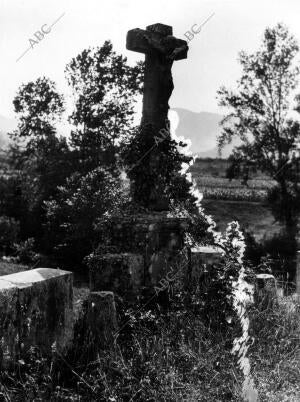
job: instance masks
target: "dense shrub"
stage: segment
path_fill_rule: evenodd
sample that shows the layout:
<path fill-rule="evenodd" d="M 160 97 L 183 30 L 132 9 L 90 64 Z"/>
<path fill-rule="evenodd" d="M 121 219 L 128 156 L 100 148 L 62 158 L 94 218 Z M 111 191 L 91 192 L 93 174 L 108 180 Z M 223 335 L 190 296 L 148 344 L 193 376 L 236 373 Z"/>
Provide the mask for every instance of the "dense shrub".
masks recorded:
<path fill-rule="evenodd" d="M 35 242 L 34 238 L 29 238 L 24 241 L 14 244 L 14 254 L 16 259 L 19 263 L 28 264 L 35 263 L 40 260 L 40 254 L 35 251 Z"/>
<path fill-rule="evenodd" d="M 82 263 L 82 259 L 93 251 L 98 245 L 99 239 L 99 235 L 96 230 L 97 222 L 104 216 L 109 216 L 122 202 L 124 195 L 121 184 L 118 178 L 114 178 L 109 172 L 104 169 L 99 167 L 90 172 L 84 176 L 78 173 L 74 173 L 67 181 L 66 185 L 59 188 L 57 199 L 46 202 L 48 225 L 48 237 L 53 247 L 53 251 L 59 260 L 66 264 L 75 264 L 76 267 Z"/>
<path fill-rule="evenodd" d="M 19 223 L 15 219 L 7 217 L 8 216 L 0 216 L 0 252 L 2 252 L 5 254 L 10 253 L 13 249 L 14 244 L 18 241 L 19 234 L 20 230 Z"/>
<path fill-rule="evenodd" d="M 293 281 L 295 277 L 296 261 L 296 255 L 297 245 L 295 237 L 291 236 L 284 230 L 276 234 L 273 237 L 257 242 L 252 234 L 248 232 L 245 233 L 246 248 L 245 259 L 255 267 L 256 272 L 268 272 L 271 268 L 271 272 L 285 280 Z"/>

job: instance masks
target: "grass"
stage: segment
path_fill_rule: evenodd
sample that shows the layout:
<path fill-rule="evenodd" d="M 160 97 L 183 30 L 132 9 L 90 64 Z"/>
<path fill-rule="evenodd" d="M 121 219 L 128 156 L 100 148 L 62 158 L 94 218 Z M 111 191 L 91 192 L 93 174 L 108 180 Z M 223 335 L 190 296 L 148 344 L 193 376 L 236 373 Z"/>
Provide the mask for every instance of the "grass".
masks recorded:
<path fill-rule="evenodd" d="M 199 310 L 186 308 L 178 296 L 173 303 L 170 309 L 139 309 L 138 304 L 130 311 L 122 309 L 119 302 L 119 323 L 128 322 L 119 335 L 115 347 L 108 351 L 99 353 L 91 363 L 63 358 L 57 355 L 50 361 L 35 357 L 26 364 L 22 364 L 14 374 L 2 373 L 2 392 L 7 395 L 5 400 L 18 401 L 24 400 L 95 401 L 152 401 L 165 401 L 214 402 L 241 401 L 240 397 L 242 378 L 235 358 L 231 353 L 232 340 L 236 332 L 233 324 L 221 332 L 205 324 Z M 300 355 L 300 304 L 294 301 L 283 299 L 279 305 L 267 310 L 251 308 L 251 334 L 253 342 L 249 350 L 252 372 L 261 402 L 299 401 Z"/>
<path fill-rule="evenodd" d="M 118 299 L 119 327 L 124 322 L 128 323 L 117 337 L 115 347 L 110 350 L 102 351 L 91 361 L 72 358 L 72 353 L 67 357 L 54 352 L 52 358 L 44 358 L 34 351 L 25 362 L 20 362 L 14 372 L 1 372 L 0 377 L 0 401 L 109 401 L 113 402 L 132 401 L 192 401 L 215 402 L 240 401 L 242 378 L 236 359 L 231 353 L 232 341 L 237 331 L 232 323 L 224 331 L 206 324 L 201 314 L 201 306 L 191 308 L 185 304 L 181 295 L 173 294 L 171 306 L 167 309 L 158 308 L 140 309 L 138 304 L 129 311 Z M 300 302 L 291 298 L 281 298 L 280 303 L 267 310 L 262 310 L 259 305 L 250 309 L 252 343 L 249 352 L 252 374 L 261 402 L 295 402 L 300 400 Z M 83 302 L 89 291 L 85 283 L 75 280 L 74 297 L 75 316 L 78 316 Z M 23 265 L 14 264 L 1 261 L 0 271 L 3 275 L 29 268 Z"/>
<path fill-rule="evenodd" d="M 299 381 L 300 377 L 300 303 L 290 298 L 282 298 L 279 305 L 270 310 L 260 311 L 254 309 L 252 320 L 254 339 L 254 343 L 250 351 L 251 358 L 254 363 L 255 368 L 253 372 L 260 394 L 260 400 L 263 402 L 279 402 L 283 401 L 296 402 L 300 400 L 300 385 Z"/>
<path fill-rule="evenodd" d="M 253 234 L 257 241 L 272 237 L 280 232 L 282 228 L 280 224 L 274 220 L 270 207 L 266 202 L 268 192 L 276 183 L 268 178 L 258 177 L 248 181 L 248 187 L 241 184 L 241 180 L 234 179 L 230 181 L 224 177 L 214 177 L 207 174 L 199 174 L 199 172 L 193 173 L 199 189 L 203 196 L 202 205 L 207 213 L 212 216 L 218 226 L 218 230 L 224 231 L 228 223 L 234 220 L 238 220 L 243 229 Z"/>
<path fill-rule="evenodd" d="M 236 382 L 239 373 L 232 374 L 235 370 L 229 348 L 225 344 L 225 340 L 221 335 L 210 332 L 196 316 L 191 317 L 186 311 L 176 315 L 155 313 L 145 310 L 141 315 L 136 311 L 136 320 L 132 320 L 126 329 L 121 333 L 115 350 L 107 354 L 99 354 L 98 359 L 90 363 L 82 369 L 80 362 L 68 361 L 66 365 L 58 356 L 55 369 L 46 361 L 38 367 L 36 361 L 42 362 L 40 358 L 27 363 L 27 367 L 22 366 L 18 374 L 13 377 L 14 381 L 4 375 L 2 379 L 6 392 L 12 400 L 27 400 L 28 396 L 37 400 L 136 401 L 215 401 L 238 400 L 239 387 Z"/>
<path fill-rule="evenodd" d="M 30 269 L 27 265 L 18 264 L 9 262 L 6 262 L 0 259 L 0 276 L 7 275 L 23 271 Z"/>
<path fill-rule="evenodd" d="M 276 223 L 272 213 L 270 207 L 261 203 L 215 200 L 208 200 L 204 199 L 202 202 L 205 212 L 213 217 L 218 226 L 218 230 L 223 231 L 225 230 L 228 223 L 234 220 L 238 220 L 243 230 L 253 233 L 257 241 L 267 238 L 272 238 L 275 234 L 279 233 L 282 227 L 277 221 Z"/>

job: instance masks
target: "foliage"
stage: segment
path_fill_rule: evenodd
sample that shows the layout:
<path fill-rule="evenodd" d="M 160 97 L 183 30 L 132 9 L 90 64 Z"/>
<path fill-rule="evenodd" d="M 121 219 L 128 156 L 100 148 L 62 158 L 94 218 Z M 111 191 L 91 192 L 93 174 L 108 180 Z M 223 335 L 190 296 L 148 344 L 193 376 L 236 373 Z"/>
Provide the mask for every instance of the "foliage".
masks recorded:
<path fill-rule="evenodd" d="M 190 183 L 186 180 L 185 176 L 181 174 L 182 164 L 190 162 L 192 158 L 183 154 L 180 150 L 187 145 L 181 141 L 179 142 L 171 138 L 169 127 L 170 122 L 166 121 L 165 135 L 158 140 L 159 134 L 151 124 L 143 125 L 140 129 L 135 131 L 135 134 L 124 149 L 124 154 L 125 170 L 132 183 L 131 190 L 133 200 L 143 207 L 151 209 L 157 199 L 167 199 L 173 204 L 185 202 L 191 206 L 196 199 L 190 195 Z"/>
<path fill-rule="evenodd" d="M 220 105 L 229 108 L 229 112 L 222 121 L 223 130 L 219 138 L 219 147 L 231 141 L 232 137 L 236 135 L 241 139 L 242 145 L 234 149 L 232 159 L 237 163 L 248 166 L 253 165 L 267 173 L 276 180 L 280 188 L 283 214 L 282 218 L 286 225 L 293 225 L 289 203 L 290 193 L 290 187 L 287 183 L 293 183 L 293 190 L 298 192 L 298 175 L 295 168 L 290 169 L 300 161 L 293 157 L 293 151 L 300 138 L 300 127 L 298 122 L 288 117 L 291 108 L 290 99 L 297 85 L 297 78 L 299 74 L 299 67 L 294 65 L 294 59 L 299 50 L 296 40 L 281 23 L 273 28 L 266 28 L 260 49 L 253 54 L 240 53 L 240 62 L 243 71 L 242 76 L 238 83 L 238 90 L 233 92 L 223 87 L 219 91 Z M 298 105 L 295 109 L 300 110 Z"/>
<path fill-rule="evenodd" d="M 33 152 L 37 145 L 37 141 L 44 139 L 53 133 L 53 127 L 55 123 L 64 111 L 64 103 L 62 95 L 58 94 L 54 82 L 45 77 L 36 79 L 38 80 L 21 85 L 13 102 L 15 111 L 20 117 L 20 122 L 19 129 L 16 133 L 12 133 L 12 137 L 23 138 L 27 140 L 26 146 L 29 153 L 32 148 Z"/>
<path fill-rule="evenodd" d="M 21 228 L 22 226 L 22 220 L 24 217 L 24 205 L 22 205 L 22 201 L 21 182 L 20 177 L 18 173 L 13 173 L 9 174 L 0 176 L 0 192 L 1 196 L 0 201 L 0 214 L 12 217 L 21 222 Z"/>
<path fill-rule="evenodd" d="M 19 242 L 14 244 L 14 251 L 15 259 L 20 263 L 26 264 L 38 262 L 41 256 L 37 253 L 35 251 L 35 242 L 34 238 L 29 238 L 24 241 Z"/>
<path fill-rule="evenodd" d="M 68 401 L 73 400 L 108 401 L 187 400 L 193 402 L 200 401 L 209 402 L 240 401 L 241 377 L 231 352 L 232 333 L 215 331 L 205 325 L 199 315 L 200 306 L 190 309 L 181 293 L 172 295 L 172 302 L 169 310 L 163 311 L 157 309 L 149 310 L 138 303 L 130 309 L 118 302 L 119 323 L 127 323 L 118 336 L 115 350 L 111 352 L 107 351 L 100 351 L 97 360 L 83 364 L 68 359 L 58 351 L 54 351 L 52 358 L 46 359 L 33 348 L 28 359 L 19 361 L 14 372 L 1 371 L 0 390 L 8 400 L 55 400 Z M 251 341 L 250 351 L 252 364 L 252 371 L 259 393 L 259 400 L 277 402 L 286 400 L 297 402 L 299 370 L 299 336 L 300 332 L 299 304 L 289 301 L 273 309 L 263 311 L 256 306 L 251 309 Z"/>
<path fill-rule="evenodd" d="M 134 106 L 138 95 L 142 89 L 143 63 L 137 63 L 134 67 L 129 66 L 125 57 L 116 54 L 110 41 L 105 41 L 102 47 L 86 49 L 71 61 L 66 68 L 67 80 L 72 89 L 75 102 L 74 109 L 69 121 L 75 126 L 71 134 L 71 144 L 74 149 L 78 164 L 77 169 L 85 173 L 101 165 L 111 169 L 112 174 L 119 162 L 120 145 L 132 135 L 130 128 L 133 123 Z"/>
<path fill-rule="evenodd" d="M 246 232 L 245 235 L 246 248 L 245 257 L 245 261 L 254 267 L 256 273 L 271 273 L 275 275 L 278 280 L 280 279 L 284 281 L 292 281 L 295 277 L 295 266 L 297 245 L 295 238 L 290 236 L 285 230 L 282 230 L 270 237 L 266 238 L 259 242 L 255 240 L 255 238 L 252 233 Z"/>
<path fill-rule="evenodd" d="M 58 352 L 53 355 L 52 364 L 34 351 L 29 360 L 19 363 L 15 374 L 1 373 L 1 383 L 12 399 L 16 400 L 22 395 L 26 395 L 33 399 L 40 399 L 78 400 L 82 399 L 94 401 L 120 401 L 132 399 L 136 401 L 155 400 L 223 401 L 230 400 L 238 401 L 239 389 L 235 382 L 235 376 L 240 377 L 235 369 L 233 359 L 230 353 L 230 343 L 224 334 L 215 332 L 203 325 L 197 311 L 189 312 L 178 294 L 174 299 L 170 310 L 164 311 L 143 309 L 141 305 L 136 305 L 133 310 L 128 310 L 125 305 L 118 304 L 119 319 L 127 323 L 118 336 L 115 352 L 100 351 L 97 360 L 85 364 L 67 359 Z"/>
<path fill-rule="evenodd" d="M 88 236 L 94 232 L 92 216 L 99 219 L 102 209 L 104 213 L 112 197 L 105 198 L 108 192 L 104 187 L 116 186 L 118 180 L 120 163 L 118 155 L 122 142 L 128 139 L 133 118 L 133 112 L 136 95 L 141 92 L 141 80 L 144 66 L 140 63 L 133 67 L 129 66 L 125 58 L 115 53 L 110 42 L 105 42 L 101 48 L 85 50 L 70 62 L 66 68 L 67 79 L 72 88 L 75 99 L 75 108 L 69 120 L 75 128 L 71 135 L 71 150 L 66 139 L 57 136 L 55 125 L 61 118 L 64 111 L 64 98 L 57 92 L 55 83 L 44 77 L 20 86 L 14 101 L 14 106 L 20 122 L 18 129 L 11 134 L 13 142 L 9 149 L 10 175 L 1 179 L 0 185 L 3 189 L 1 200 L 1 213 L 19 220 L 21 229 L 21 239 L 35 238 L 36 248 L 50 254 L 54 245 L 66 251 L 65 259 L 69 256 L 71 243 L 76 244 L 79 255 L 90 249 L 93 236 L 89 241 Z M 89 198 L 91 202 L 88 207 L 88 196 L 81 207 L 73 205 L 75 215 L 72 223 L 67 220 L 71 218 L 62 214 L 58 205 L 63 202 L 62 187 L 68 193 L 69 199 L 79 197 L 77 191 L 85 185 L 95 186 L 95 194 L 102 193 L 97 204 L 94 194 Z M 99 172 L 104 165 L 114 175 L 116 184 L 112 185 L 113 177 L 104 179 Z M 46 205 L 48 201 L 54 208 L 46 219 Z M 51 214 L 51 224 L 44 228 L 47 220 Z M 69 234 L 77 229 L 82 230 L 81 234 Z M 82 248 L 77 244 L 82 240 Z M 97 176 L 100 181 L 96 184 Z M 75 252 L 74 259 L 78 260 Z"/>
<path fill-rule="evenodd" d="M 297 216 L 299 211 L 300 199 L 300 193 L 298 183 L 294 183 L 287 181 L 284 193 L 279 185 L 276 186 L 269 191 L 267 198 L 271 206 L 272 212 L 275 218 L 279 221 L 286 221 L 289 225 L 289 231 L 292 232 L 297 230 L 296 226 Z"/>
<path fill-rule="evenodd" d="M 20 124 L 17 130 L 11 134 L 13 142 L 9 150 L 10 165 L 14 172 L 9 178 L 6 183 L 12 193 L 18 195 L 17 206 L 14 202 L 15 212 L 9 212 L 15 217 L 20 219 L 21 229 L 21 236 L 25 240 L 29 237 L 35 237 L 38 241 L 40 247 L 46 248 L 47 240 L 43 238 L 43 226 L 45 219 L 44 201 L 56 195 L 58 186 L 64 182 L 70 171 L 70 153 L 66 139 L 57 137 L 54 125 L 59 118 L 63 111 L 63 97 L 56 92 L 54 83 L 46 78 L 39 78 L 35 81 L 21 86 L 14 100 L 15 111 L 19 114 Z M 8 200 L 8 208 L 11 201 L 11 196 Z"/>
<path fill-rule="evenodd" d="M 114 177 L 106 170 L 101 167 L 99 167 L 83 176 L 77 172 L 67 179 L 66 184 L 58 188 L 58 194 L 56 198 L 46 202 L 47 214 L 47 224 L 49 232 L 49 237 L 51 242 L 55 248 L 55 252 L 58 257 L 65 262 L 80 264 L 85 256 L 92 252 L 97 245 L 97 238 L 99 242 L 99 235 L 96 230 L 97 222 L 102 218 L 111 214 L 124 199 L 122 187 L 119 179 Z"/>
<path fill-rule="evenodd" d="M 0 252 L 4 252 L 4 254 L 9 253 L 13 248 L 14 243 L 16 243 L 18 239 L 20 230 L 19 222 L 17 222 L 14 218 L 10 218 L 6 216 L 0 216 Z"/>
<path fill-rule="evenodd" d="M 253 373 L 259 388 L 261 401 L 266 402 L 288 401 L 295 402 L 299 399 L 299 385 L 300 367 L 299 352 L 300 321 L 299 318 L 300 306 L 299 302 L 289 297 L 280 300 L 280 304 L 271 309 L 262 309 L 260 305 L 252 306 L 250 311 L 251 323 L 251 337 L 253 340 L 249 350 L 251 358 L 255 363 L 255 369 Z"/>

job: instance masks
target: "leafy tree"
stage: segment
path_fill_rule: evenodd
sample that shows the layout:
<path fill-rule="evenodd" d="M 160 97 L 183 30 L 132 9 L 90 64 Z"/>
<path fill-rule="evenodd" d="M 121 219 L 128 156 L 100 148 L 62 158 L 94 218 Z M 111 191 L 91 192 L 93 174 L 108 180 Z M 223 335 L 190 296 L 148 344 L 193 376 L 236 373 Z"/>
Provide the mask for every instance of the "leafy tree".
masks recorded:
<path fill-rule="evenodd" d="M 128 138 L 133 121 L 134 107 L 136 97 L 142 89 L 143 63 L 138 63 L 132 67 L 128 65 L 125 57 L 116 54 L 110 41 L 106 41 L 102 47 L 92 48 L 85 50 L 71 61 L 66 68 L 66 77 L 73 91 L 75 102 L 75 107 L 69 121 L 76 127 L 71 134 L 71 145 L 75 149 L 76 159 L 79 165 L 78 169 L 86 173 L 101 165 L 110 168 L 113 173 L 118 163 L 118 157 L 121 143 Z"/>
<path fill-rule="evenodd" d="M 60 117 L 64 110 L 64 103 L 62 95 L 58 94 L 56 90 L 55 83 L 45 77 L 37 79 L 35 82 L 30 82 L 21 86 L 13 102 L 15 111 L 19 116 L 20 123 L 18 131 L 11 136 L 19 140 L 24 139 L 26 145 L 27 151 L 35 151 L 35 147 L 39 140 L 45 139 L 44 140 L 55 133 L 54 126 L 57 121 Z"/>
<path fill-rule="evenodd" d="M 23 205 L 22 210 L 25 214 L 21 221 L 21 234 L 23 238 L 37 237 L 41 243 L 43 232 L 43 225 L 45 217 L 44 201 L 55 196 L 58 186 L 63 184 L 66 178 L 70 173 L 70 152 L 65 138 L 57 137 L 54 125 L 64 111 L 63 102 L 63 97 L 57 93 L 54 83 L 46 78 L 39 78 L 35 81 L 21 86 L 14 100 L 15 111 L 19 115 L 20 123 L 18 129 L 11 134 L 13 142 L 9 150 L 11 165 L 17 176 L 17 187 L 22 192 L 20 201 Z"/>
<path fill-rule="evenodd" d="M 236 170 L 244 172 L 253 165 L 267 173 L 276 180 L 277 186 L 272 195 L 274 214 L 285 223 L 288 230 L 295 231 L 295 214 L 298 210 L 299 204 L 299 178 L 297 169 L 299 158 L 292 157 L 295 144 L 300 140 L 300 127 L 298 122 L 288 116 L 291 109 L 291 100 L 298 83 L 299 68 L 295 63 L 295 57 L 299 50 L 297 42 L 284 25 L 279 24 L 272 28 L 266 28 L 260 49 L 251 55 L 241 51 L 239 58 L 242 69 L 242 75 L 238 82 L 237 90 L 234 92 L 223 87 L 218 92 L 221 106 L 228 108 L 228 113 L 222 121 L 222 132 L 218 139 L 220 149 L 227 143 L 231 142 L 233 136 L 238 136 L 242 144 L 234 149 L 232 159 Z M 296 111 L 300 112 L 300 99 L 298 95 Z M 248 172 L 243 179 L 247 182 Z M 242 168 L 236 167 L 242 164 Z"/>

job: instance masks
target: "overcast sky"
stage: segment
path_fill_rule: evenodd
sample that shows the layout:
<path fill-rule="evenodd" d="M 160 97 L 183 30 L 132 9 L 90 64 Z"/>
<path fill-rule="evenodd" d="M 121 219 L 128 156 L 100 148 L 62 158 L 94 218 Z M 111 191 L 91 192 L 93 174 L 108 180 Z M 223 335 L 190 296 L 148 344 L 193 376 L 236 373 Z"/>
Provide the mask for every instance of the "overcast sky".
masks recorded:
<path fill-rule="evenodd" d="M 174 36 L 185 39 L 184 35 L 195 24 L 201 25 L 210 15 L 214 13 L 212 17 L 197 35 L 190 41 L 188 59 L 174 63 L 173 72 L 175 87 L 170 103 L 170 107 L 181 107 L 196 111 L 223 112 L 217 107 L 216 90 L 222 85 L 233 86 L 240 73 L 237 57 L 239 50 L 254 51 L 257 47 L 265 28 L 280 22 L 286 23 L 294 35 L 300 40 L 300 0 L 110 0 L 106 1 L 100 0 L 0 0 L 0 52 L 1 56 L 0 77 L 0 115 L 14 117 L 12 101 L 19 85 L 35 79 L 40 76 L 47 76 L 56 82 L 61 92 L 66 92 L 66 84 L 64 76 L 65 65 L 85 47 L 102 45 L 107 38 L 112 40 L 115 50 L 127 56 L 130 62 L 143 58 L 143 55 L 127 51 L 125 47 L 126 34 L 128 30 L 136 27 L 143 28 L 147 25 L 159 22 L 173 26 Z M 61 18 L 41 41 L 30 48 L 30 39 L 35 39 L 34 33 L 44 27 L 45 32 L 60 16 Z M 15 61 L 29 48 L 31 49 L 17 62 Z"/>

